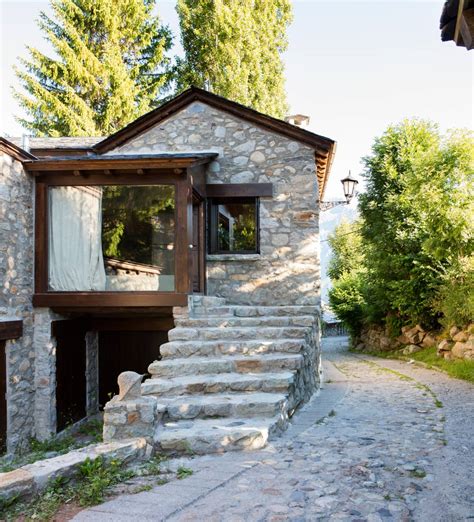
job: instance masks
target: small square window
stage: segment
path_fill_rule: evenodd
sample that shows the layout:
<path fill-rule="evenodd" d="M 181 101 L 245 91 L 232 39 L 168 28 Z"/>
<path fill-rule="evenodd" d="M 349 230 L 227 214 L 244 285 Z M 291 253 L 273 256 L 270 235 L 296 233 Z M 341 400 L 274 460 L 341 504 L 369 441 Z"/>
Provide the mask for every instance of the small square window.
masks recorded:
<path fill-rule="evenodd" d="M 209 201 L 209 245 L 211 254 L 242 253 L 242 254 L 259 253 L 259 248 L 258 211 L 259 203 L 258 198 L 255 197 L 251 198 L 214 198 Z"/>

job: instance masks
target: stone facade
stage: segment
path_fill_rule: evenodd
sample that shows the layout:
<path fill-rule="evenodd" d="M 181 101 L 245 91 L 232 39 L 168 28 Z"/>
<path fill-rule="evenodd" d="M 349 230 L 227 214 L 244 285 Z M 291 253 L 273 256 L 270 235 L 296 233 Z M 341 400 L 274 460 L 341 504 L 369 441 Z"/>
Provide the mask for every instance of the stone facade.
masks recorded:
<path fill-rule="evenodd" d="M 51 330 L 53 321 L 67 319 L 46 308 L 33 308 L 32 299 L 34 288 L 34 180 L 24 170 L 21 162 L 2 152 L 0 158 L 0 268 L 2 289 L 0 295 L 0 321 L 23 320 L 23 335 L 18 339 L 6 341 L 7 419 L 7 452 L 12 453 L 26 448 L 31 438 L 46 439 L 56 432 L 56 343 Z M 96 333 L 87 333 L 87 414 L 97 413 L 98 408 L 98 346 Z"/>
<path fill-rule="evenodd" d="M 0 310 L 0 320 L 15 319 L 23 320 L 23 336 L 19 339 L 6 341 L 7 391 L 7 423 L 8 427 L 7 442 L 9 451 L 23 447 L 34 431 L 35 355 L 33 343 L 34 315 L 31 300 L 33 289 L 33 179 L 23 171 L 22 163 L 0 152 L 0 269 L 1 277 Z"/>
<path fill-rule="evenodd" d="M 207 168 L 207 183 L 273 183 L 273 198 L 261 198 L 260 203 L 260 255 L 230 255 L 208 256 L 207 267 L 207 290 L 209 295 L 221 296 L 236 304 L 287 305 L 318 305 L 320 301 L 320 288 L 318 186 L 315 170 L 314 151 L 311 147 L 263 129 L 200 102 L 195 102 L 136 138 L 113 150 L 108 154 L 133 154 L 167 152 L 214 151 L 220 155 Z"/>

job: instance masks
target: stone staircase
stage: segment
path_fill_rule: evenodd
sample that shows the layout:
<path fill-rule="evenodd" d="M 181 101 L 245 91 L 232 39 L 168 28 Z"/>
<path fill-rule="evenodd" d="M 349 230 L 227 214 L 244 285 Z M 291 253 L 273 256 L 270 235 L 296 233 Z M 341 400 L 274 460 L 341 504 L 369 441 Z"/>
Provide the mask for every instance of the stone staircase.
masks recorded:
<path fill-rule="evenodd" d="M 223 298 L 193 296 L 187 308 L 174 308 L 175 328 L 169 331 L 169 341 L 160 347 L 162 360 L 153 362 L 148 370 L 152 377 L 142 384 L 142 394 L 156 396 L 164 412 L 163 419 L 155 435 L 156 446 L 159 451 L 174 453 L 188 452 L 198 454 L 247 449 L 262 448 L 271 436 L 286 428 L 290 416 L 298 405 L 309 398 L 319 384 L 319 341 L 317 315 L 320 311 L 314 306 L 252 306 L 228 305 Z"/>

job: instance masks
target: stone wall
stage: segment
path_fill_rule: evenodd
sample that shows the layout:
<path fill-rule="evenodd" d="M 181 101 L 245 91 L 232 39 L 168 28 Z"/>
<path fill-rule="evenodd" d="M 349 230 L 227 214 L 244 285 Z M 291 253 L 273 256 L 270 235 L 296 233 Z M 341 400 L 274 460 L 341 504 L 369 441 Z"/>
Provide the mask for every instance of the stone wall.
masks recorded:
<path fill-rule="evenodd" d="M 462 359 L 469 360 L 474 360 L 474 323 L 462 328 L 454 326 L 447 332 L 441 332 L 427 331 L 420 325 L 402 327 L 401 334 L 395 338 L 389 334 L 388 330 L 380 326 L 374 325 L 362 330 L 360 336 L 353 340 L 353 347 L 359 351 L 393 351 L 397 350 L 403 355 L 410 355 L 423 349 L 436 347 L 438 356 L 450 360 Z"/>
<path fill-rule="evenodd" d="M 0 153 L 0 266 L 1 282 L 0 305 L 0 321 L 8 317 L 23 320 L 23 336 L 18 340 L 7 341 L 6 345 L 8 424 L 7 444 L 10 452 L 25 446 L 34 429 L 34 376 L 35 354 L 33 346 L 33 327 L 34 319 L 31 298 L 33 290 L 33 180 L 23 169 L 22 164 L 5 153 Z"/>
<path fill-rule="evenodd" d="M 175 115 L 120 147 L 113 150 L 109 154 L 130 154 L 167 152 L 216 151 L 220 156 L 207 167 L 207 183 L 273 183 L 274 191 L 273 198 L 262 198 L 260 202 L 260 255 L 209 256 L 207 266 L 208 294 L 225 297 L 232 303 L 280 305 L 289 304 L 320 304 L 319 228 L 318 223 L 318 187 L 315 171 L 314 150 L 308 146 L 270 132 L 200 102 L 194 102 Z"/>

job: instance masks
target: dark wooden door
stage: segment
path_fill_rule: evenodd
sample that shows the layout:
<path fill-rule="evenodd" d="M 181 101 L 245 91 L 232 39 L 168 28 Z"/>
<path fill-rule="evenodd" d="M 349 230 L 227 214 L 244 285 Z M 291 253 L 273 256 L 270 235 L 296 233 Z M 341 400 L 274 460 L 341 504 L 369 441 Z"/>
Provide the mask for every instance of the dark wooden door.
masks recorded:
<path fill-rule="evenodd" d="M 114 394 L 118 393 L 117 377 L 121 372 L 130 370 L 138 373 L 145 374 L 150 363 L 160 359 L 160 345 L 168 341 L 167 331 L 100 331 L 99 336 L 99 401 L 102 408 Z"/>
<path fill-rule="evenodd" d="M 0 454 L 2 454 L 6 451 L 7 431 L 7 403 L 6 398 L 7 388 L 6 383 L 7 379 L 6 370 L 6 354 L 5 350 L 6 340 L 0 340 Z"/>
<path fill-rule="evenodd" d="M 204 240 L 205 236 L 204 225 L 204 203 L 195 196 L 193 199 L 193 233 L 192 256 L 192 272 L 193 292 L 198 293 L 203 293 L 205 289 L 205 247 Z"/>
<path fill-rule="evenodd" d="M 83 324 L 73 321 L 56 321 L 53 325 L 53 333 L 56 339 L 56 400 L 57 422 L 57 431 L 61 431 L 69 425 L 80 420 L 86 416 L 86 345 L 85 338 L 86 330 Z"/>

